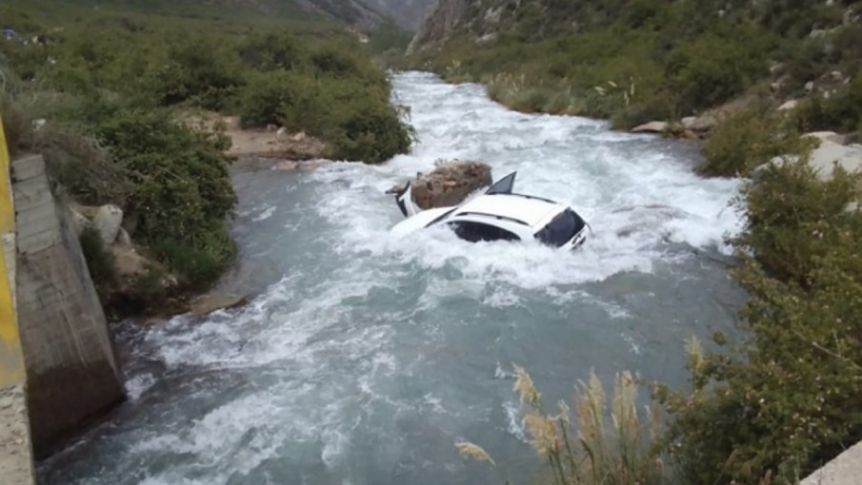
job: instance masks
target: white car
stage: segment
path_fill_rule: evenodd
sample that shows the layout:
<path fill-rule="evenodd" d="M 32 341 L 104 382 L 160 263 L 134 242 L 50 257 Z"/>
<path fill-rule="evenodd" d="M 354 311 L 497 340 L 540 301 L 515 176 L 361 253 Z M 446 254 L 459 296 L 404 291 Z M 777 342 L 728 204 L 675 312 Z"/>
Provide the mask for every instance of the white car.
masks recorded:
<path fill-rule="evenodd" d="M 516 241 L 535 239 L 550 246 L 576 248 L 586 240 L 587 223 L 570 207 L 544 198 L 513 193 L 516 171 L 494 184 L 483 194 L 468 200 L 457 206 L 422 210 L 413 203 L 412 188 L 409 183 L 401 193 L 396 195 L 396 201 L 400 210 L 408 218 L 393 227 L 392 232 L 397 235 L 405 235 L 421 229 L 437 225 L 447 225 L 462 239 L 472 242 L 501 240 Z"/>

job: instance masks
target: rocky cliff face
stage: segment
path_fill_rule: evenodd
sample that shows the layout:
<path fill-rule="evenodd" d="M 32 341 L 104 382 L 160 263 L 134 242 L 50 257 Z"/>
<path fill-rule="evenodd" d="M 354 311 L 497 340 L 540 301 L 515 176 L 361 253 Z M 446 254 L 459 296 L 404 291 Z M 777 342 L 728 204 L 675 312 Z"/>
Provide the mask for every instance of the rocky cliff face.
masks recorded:
<path fill-rule="evenodd" d="M 470 32 L 477 33 L 489 30 L 493 23 L 496 9 L 508 2 L 504 0 L 483 0 L 478 2 L 469 0 L 439 0 L 436 6 L 422 22 L 410 46 L 409 51 L 416 51 L 442 44 L 453 35 L 460 32 Z"/>
<path fill-rule="evenodd" d="M 333 20 L 357 27 L 364 30 L 370 30 L 384 22 L 386 19 L 385 15 L 362 2 L 358 0 L 299 0 L 298 3 L 307 9 L 318 13 Z"/>
<path fill-rule="evenodd" d="M 418 31 L 411 45 L 411 51 L 421 50 L 432 46 L 437 46 L 456 35 L 463 35 L 478 43 L 493 42 L 500 33 L 505 32 L 518 33 L 524 40 L 541 38 L 561 30 L 575 30 L 578 26 L 573 20 L 582 9 L 589 7 L 591 3 L 601 3 L 599 0 L 440 0 L 435 8 L 425 19 Z"/>
<path fill-rule="evenodd" d="M 401 27 L 410 31 L 415 31 L 418 27 L 431 7 L 436 4 L 436 0 L 364 0 L 368 5 L 385 14 L 394 20 Z"/>

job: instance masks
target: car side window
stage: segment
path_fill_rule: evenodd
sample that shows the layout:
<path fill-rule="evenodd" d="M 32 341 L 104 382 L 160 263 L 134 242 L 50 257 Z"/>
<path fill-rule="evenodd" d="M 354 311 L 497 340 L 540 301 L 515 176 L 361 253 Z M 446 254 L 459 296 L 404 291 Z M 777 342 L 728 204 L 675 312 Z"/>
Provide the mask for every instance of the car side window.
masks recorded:
<path fill-rule="evenodd" d="M 457 221 L 448 223 L 448 224 L 454 231 L 458 237 L 470 242 L 506 240 L 504 241 L 519 241 L 520 239 L 516 234 L 496 226 L 472 221 Z"/>

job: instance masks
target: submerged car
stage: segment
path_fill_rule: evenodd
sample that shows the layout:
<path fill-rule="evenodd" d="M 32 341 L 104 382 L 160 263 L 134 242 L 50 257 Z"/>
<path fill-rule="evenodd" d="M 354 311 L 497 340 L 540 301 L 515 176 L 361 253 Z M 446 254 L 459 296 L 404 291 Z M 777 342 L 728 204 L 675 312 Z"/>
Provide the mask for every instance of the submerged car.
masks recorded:
<path fill-rule="evenodd" d="M 427 227 L 445 225 L 451 228 L 459 238 L 472 242 L 485 241 L 521 241 L 534 239 L 550 246 L 576 248 L 586 240 L 587 223 L 570 207 L 548 199 L 513 192 L 517 171 L 495 183 L 483 194 L 468 200 L 457 206 L 422 210 L 413 202 L 412 189 L 409 183 L 402 192 L 396 195 L 396 203 L 407 219 L 394 226 L 391 231 L 398 235 L 405 235 Z"/>

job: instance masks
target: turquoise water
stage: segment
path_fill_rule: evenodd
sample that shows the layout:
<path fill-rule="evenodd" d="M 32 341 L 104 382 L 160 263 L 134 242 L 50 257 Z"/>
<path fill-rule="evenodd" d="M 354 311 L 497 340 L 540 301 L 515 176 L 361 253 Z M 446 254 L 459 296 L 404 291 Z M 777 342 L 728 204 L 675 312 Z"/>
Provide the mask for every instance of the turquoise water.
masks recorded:
<path fill-rule="evenodd" d="M 606 383 L 623 368 L 677 385 L 685 382 L 683 340 L 689 336 L 732 330 L 733 315 L 745 296 L 728 278 L 725 236 L 735 233 L 744 219 L 729 206 L 741 183 L 735 179 L 700 179 L 691 171 L 698 158 L 696 147 L 653 137 L 611 132 L 603 122 L 578 118 L 518 114 L 491 102 L 479 85 L 447 85 L 429 74 L 407 73 L 396 76 L 396 102 L 409 106 L 419 141 L 412 152 L 380 166 L 333 162 L 310 174 L 264 170 L 239 173 L 234 177 L 241 201 L 233 230 L 241 252 L 236 266 L 219 285 L 224 291 L 251 293 L 250 305 L 200 318 L 182 316 L 146 329 L 129 323 L 118 326 L 120 355 L 125 363 L 130 399 L 104 422 L 39 467 L 41 480 L 49 484 L 412 484 L 528 482 L 540 467 L 526 441 L 513 385 L 512 363 L 528 368 L 548 403 L 572 398 L 574 385 L 593 369 Z M 594 234 L 580 250 L 569 253 L 532 244 L 462 242 L 443 229 L 397 239 L 387 231 L 401 216 L 385 189 L 433 166 L 436 159 L 485 159 L 499 176 L 519 169 L 518 190 L 568 202 L 591 223 Z M 481 444 L 497 459 L 498 470 L 463 461 L 452 445 L 463 438 Z"/>

